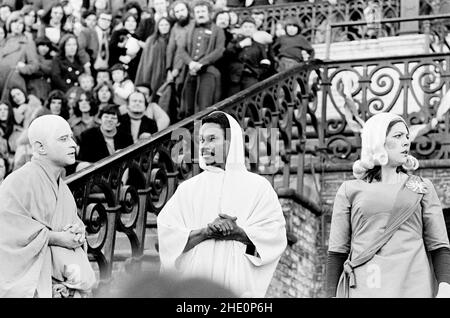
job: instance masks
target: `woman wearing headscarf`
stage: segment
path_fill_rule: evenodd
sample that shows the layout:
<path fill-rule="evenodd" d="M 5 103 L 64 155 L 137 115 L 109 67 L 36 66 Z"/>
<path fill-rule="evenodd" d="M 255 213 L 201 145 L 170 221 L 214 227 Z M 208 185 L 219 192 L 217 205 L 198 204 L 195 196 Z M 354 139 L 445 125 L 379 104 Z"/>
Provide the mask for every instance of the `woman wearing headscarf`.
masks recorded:
<path fill-rule="evenodd" d="M 146 40 L 137 71 L 135 83 L 150 83 L 151 93 L 150 102 L 157 102 L 157 97 L 156 93 L 166 79 L 166 50 L 170 34 L 171 24 L 168 18 L 162 17 L 157 23 L 156 30 L 154 34 Z"/>
<path fill-rule="evenodd" d="M 327 291 L 329 297 L 387 297 L 392 298 L 415 297 L 442 297 L 450 297 L 450 253 L 447 232 L 440 202 L 433 185 L 428 179 L 412 175 L 412 171 L 418 168 L 418 160 L 409 154 L 410 146 L 409 129 L 402 117 L 391 113 L 379 113 L 370 118 L 365 124 L 361 137 L 361 158 L 353 164 L 353 174 L 357 180 L 346 180 L 338 190 L 334 202 L 329 241 L 327 269 Z"/>
<path fill-rule="evenodd" d="M 20 12 L 16 11 L 9 16 L 6 24 L 6 28 L 8 33 L 4 43 L 0 48 L 0 89 L 2 93 L 2 100 L 6 100 L 9 93 L 9 88 L 13 86 L 18 86 L 26 93 L 26 83 L 23 76 L 30 75 L 38 71 L 39 67 L 37 54 L 35 45 L 24 35 L 24 21 L 23 16 Z"/>

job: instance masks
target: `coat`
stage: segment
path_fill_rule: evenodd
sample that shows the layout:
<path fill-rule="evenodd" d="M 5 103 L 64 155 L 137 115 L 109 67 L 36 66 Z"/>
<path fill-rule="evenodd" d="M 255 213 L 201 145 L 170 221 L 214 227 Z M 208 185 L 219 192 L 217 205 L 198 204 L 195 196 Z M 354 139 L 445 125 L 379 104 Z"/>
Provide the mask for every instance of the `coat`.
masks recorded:
<path fill-rule="evenodd" d="M 75 62 L 72 62 L 62 56 L 56 55 L 53 60 L 51 72 L 52 85 L 54 89 L 58 89 L 65 92 L 70 88 L 74 86 L 78 86 L 78 77 L 84 72 L 84 68 L 79 58 L 75 58 Z"/>
<path fill-rule="evenodd" d="M 0 48 L 0 88 L 2 92 L 2 98 L 8 96 L 10 87 L 19 86 L 26 93 L 26 84 L 23 75 L 30 75 L 38 71 L 39 67 L 38 58 L 35 45 L 31 42 L 30 43 L 25 35 L 17 36 L 11 36 L 9 35 L 4 43 Z M 16 70 L 17 62 L 23 62 L 27 65 L 20 69 Z"/>
<path fill-rule="evenodd" d="M 80 149 L 78 159 L 82 161 L 95 162 L 107 157 L 110 156 L 107 146 L 102 133 L 99 127 L 93 127 L 81 133 L 80 138 Z M 123 130 L 118 130 L 114 138 L 115 149 L 117 150 L 125 148 L 133 144 L 131 134 L 127 134 L 123 133 Z"/>

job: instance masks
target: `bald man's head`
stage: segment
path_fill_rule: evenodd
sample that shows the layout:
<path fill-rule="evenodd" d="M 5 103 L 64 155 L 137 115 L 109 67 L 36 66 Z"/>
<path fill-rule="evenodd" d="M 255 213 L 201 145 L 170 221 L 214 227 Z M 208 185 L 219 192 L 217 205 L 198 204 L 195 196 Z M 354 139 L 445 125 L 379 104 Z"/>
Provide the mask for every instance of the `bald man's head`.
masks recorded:
<path fill-rule="evenodd" d="M 35 119 L 28 128 L 28 135 L 29 141 L 33 149 L 33 155 L 36 156 L 45 157 L 52 163 L 60 167 L 63 167 L 75 163 L 75 157 L 76 145 L 73 139 L 73 134 L 69 125 L 65 119 L 57 115 L 44 115 Z"/>

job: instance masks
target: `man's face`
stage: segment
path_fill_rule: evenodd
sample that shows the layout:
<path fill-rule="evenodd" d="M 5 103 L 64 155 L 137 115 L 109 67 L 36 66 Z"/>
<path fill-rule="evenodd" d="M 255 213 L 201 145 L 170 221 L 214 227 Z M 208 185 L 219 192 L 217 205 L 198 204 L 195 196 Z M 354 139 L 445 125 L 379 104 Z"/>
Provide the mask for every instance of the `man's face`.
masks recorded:
<path fill-rule="evenodd" d="M 56 127 L 51 127 L 47 136 L 43 142 L 43 148 L 44 148 L 46 157 L 55 165 L 59 167 L 64 167 L 71 164 L 75 163 L 76 144 L 73 138 L 73 134 L 70 128 L 69 124 L 63 123 L 56 125 Z"/>
<path fill-rule="evenodd" d="M 256 26 L 256 25 L 250 22 L 244 22 L 241 27 L 242 34 L 247 37 L 252 37 L 255 32 L 257 31 Z"/>
<path fill-rule="evenodd" d="M 182 3 L 178 3 L 174 8 L 174 14 L 176 19 L 179 20 L 183 20 L 187 18 L 188 16 L 188 10 L 185 4 Z"/>
<path fill-rule="evenodd" d="M 218 15 L 217 14 L 216 21 L 216 25 L 219 27 L 224 29 L 228 27 L 230 23 L 230 15 L 229 17 L 228 13 L 222 13 Z"/>
<path fill-rule="evenodd" d="M 199 24 L 201 24 L 206 23 L 210 21 L 209 11 L 207 6 L 196 6 L 194 9 L 194 15 L 195 21 Z"/>
<path fill-rule="evenodd" d="M 128 107 L 128 111 L 131 117 L 136 118 L 136 117 L 140 117 L 144 114 L 146 107 L 144 94 L 143 94 L 139 92 L 133 92 L 129 97 Z"/>
<path fill-rule="evenodd" d="M 110 76 L 109 72 L 106 71 L 102 71 L 97 73 L 96 78 L 97 84 L 106 83 L 110 81 Z"/>
<path fill-rule="evenodd" d="M 225 140 L 225 135 L 223 130 L 219 124 L 213 123 L 206 123 L 201 126 L 200 132 L 200 137 L 199 144 L 200 154 L 204 160 L 207 165 L 217 166 L 225 163 L 228 152 L 229 146 L 229 142 Z"/>
<path fill-rule="evenodd" d="M 118 118 L 116 114 L 112 114 L 104 113 L 101 118 L 101 126 L 104 131 L 109 132 L 110 132 L 117 128 L 118 122 Z"/>
<path fill-rule="evenodd" d="M 112 17 L 110 14 L 102 13 L 101 15 L 100 13 L 99 20 L 98 18 L 97 24 L 101 29 L 105 31 L 109 29 L 111 25 Z"/>

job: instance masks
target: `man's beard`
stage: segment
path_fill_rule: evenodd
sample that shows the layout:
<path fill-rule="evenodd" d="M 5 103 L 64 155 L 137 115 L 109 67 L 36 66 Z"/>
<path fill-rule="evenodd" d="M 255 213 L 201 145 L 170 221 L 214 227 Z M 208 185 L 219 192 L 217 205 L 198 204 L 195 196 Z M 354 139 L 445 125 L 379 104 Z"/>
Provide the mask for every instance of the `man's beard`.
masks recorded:
<path fill-rule="evenodd" d="M 177 20 L 177 24 L 181 26 L 182 27 L 186 26 L 189 22 L 190 18 L 189 15 L 186 17 L 184 17 Z"/>

